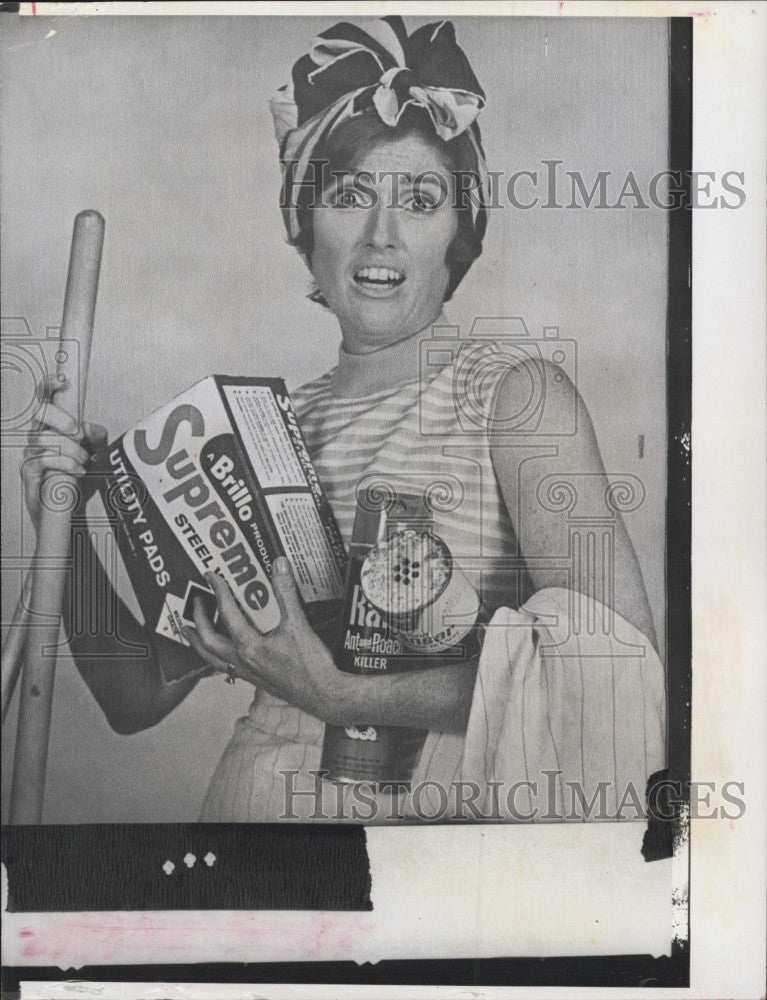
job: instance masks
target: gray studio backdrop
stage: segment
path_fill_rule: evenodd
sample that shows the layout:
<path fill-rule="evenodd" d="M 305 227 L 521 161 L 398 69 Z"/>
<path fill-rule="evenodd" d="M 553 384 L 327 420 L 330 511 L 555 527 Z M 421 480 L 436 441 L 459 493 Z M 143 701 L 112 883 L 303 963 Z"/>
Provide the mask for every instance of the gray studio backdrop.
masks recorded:
<path fill-rule="evenodd" d="M 333 366 L 339 338 L 333 316 L 305 299 L 310 280 L 299 258 L 286 246 L 278 207 L 279 173 L 268 99 L 329 18 L 251 17 L 247 18 L 95 17 L 8 20 L 2 27 L 2 315 L 25 318 L 35 338 L 60 321 L 72 220 L 83 207 L 101 210 L 107 224 L 86 415 L 106 425 L 114 437 L 200 378 L 211 372 L 282 375 L 292 388 Z M 643 506 L 625 518 L 641 562 L 661 643 L 665 634 L 664 601 L 666 213 L 656 208 L 636 209 L 629 198 L 623 210 L 518 210 L 507 204 L 492 213 L 484 253 L 446 310 L 450 320 L 467 332 L 474 316 L 522 316 L 534 335 L 551 325 L 579 344 L 579 389 L 590 408 L 608 472 L 639 475 L 647 491 Z M 650 178 L 665 167 L 667 142 L 667 25 L 663 19 L 543 19 L 459 18 L 457 35 L 489 97 L 481 122 L 490 168 L 510 174 L 517 170 L 545 171 L 542 160 L 562 160 L 560 171 L 580 171 L 590 188 L 599 170 L 612 171 L 618 184 L 631 170 L 645 191 Z M 209 679 L 169 718 L 149 732 L 125 738 L 112 733 L 70 661 L 63 656 L 57 671 L 45 822 L 195 821 L 211 772 L 249 700 L 246 684 Z M 18 439 L 5 438 L 3 453 L 3 620 L 8 621 L 20 587 L 18 557 L 33 552 L 32 534 L 20 503 Z M 12 411 L 27 390 L 13 373 L 4 373 L 5 404 Z M 11 774 L 15 705 L 4 735 L 3 776 Z M 405 18 L 410 30 L 432 18 Z M 520 182 L 521 198 L 532 191 Z"/>

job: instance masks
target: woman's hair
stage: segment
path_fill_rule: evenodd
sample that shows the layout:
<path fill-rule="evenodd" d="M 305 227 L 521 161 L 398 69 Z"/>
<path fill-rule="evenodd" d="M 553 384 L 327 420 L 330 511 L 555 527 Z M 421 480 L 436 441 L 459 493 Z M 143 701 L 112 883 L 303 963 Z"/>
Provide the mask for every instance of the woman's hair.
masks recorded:
<path fill-rule="evenodd" d="M 328 180 L 338 173 L 354 171 L 365 152 L 388 141 L 398 140 L 407 136 L 416 136 L 430 145 L 437 153 L 449 175 L 470 177 L 469 183 L 461 182 L 462 193 L 460 205 L 453 197 L 454 208 L 458 216 L 457 231 L 446 253 L 449 278 L 444 300 L 449 300 L 475 260 L 482 253 L 482 241 L 486 227 L 485 207 L 480 207 L 474 220 L 470 199 L 477 197 L 478 181 L 476 153 L 469 135 L 465 132 L 450 141 L 440 139 L 428 114 L 420 108 L 407 108 L 395 129 L 384 123 L 373 110 L 352 117 L 343 122 L 323 141 L 318 144 L 312 156 L 316 170 L 321 169 Z M 288 241 L 302 254 L 311 270 L 314 243 L 312 209 L 317 193 L 314 186 L 301 186 L 296 205 L 299 230 L 295 239 Z M 308 297 L 313 301 L 328 305 L 316 287 Z"/>

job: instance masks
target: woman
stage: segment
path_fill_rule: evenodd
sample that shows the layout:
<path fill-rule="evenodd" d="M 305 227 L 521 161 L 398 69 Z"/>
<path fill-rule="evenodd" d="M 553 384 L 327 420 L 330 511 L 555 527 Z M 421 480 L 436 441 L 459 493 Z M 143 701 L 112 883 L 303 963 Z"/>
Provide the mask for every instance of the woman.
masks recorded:
<path fill-rule="evenodd" d="M 548 619 L 525 601 L 568 586 L 654 643 L 653 626 L 638 564 L 620 516 L 616 515 L 610 588 L 591 574 L 570 576 L 552 556 L 568 551 L 568 528 L 556 506 L 541 502 L 539 486 L 552 477 L 588 476 L 597 492 L 609 491 L 589 415 L 575 388 L 557 366 L 542 362 L 534 368 L 545 389 L 546 426 L 557 426 L 559 414 L 576 414 L 578 433 L 553 442 L 541 435 L 534 462 L 527 450 L 510 447 L 510 434 L 530 400 L 530 364 L 509 362 L 490 339 L 462 350 L 421 376 L 421 355 L 435 327 L 447 326 L 442 308 L 481 251 L 485 225 L 486 166 L 476 120 L 485 98 L 448 21 L 425 26 L 408 37 L 400 17 L 387 17 L 365 31 L 344 23 L 322 33 L 293 70 L 293 88 L 284 88 L 272 105 L 284 169 L 283 210 L 290 241 L 303 256 L 317 285 L 313 297 L 335 313 L 342 335 L 338 366 L 292 395 L 311 455 L 348 543 L 360 485 L 373 478 L 396 490 L 447 484 L 453 500 L 434 506 L 435 528 L 473 581 L 488 612 L 517 607 L 531 641 L 539 642 L 532 625 Z M 273 583 L 283 618 L 278 629 L 263 637 L 248 624 L 223 580 L 211 574 L 221 614 L 216 629 L 200 606 L 186 638 L 200 661 L 199 671 L 169 688 L 162 680 L 159 657 L 190 657 L 189 649 L 156 650 L 145 660 L 90 661 L 88 637 L 72 640 L 74 661 L 114 728 L 127 734 L 155 724 L 176 706 L 201 678 L 215 671 L 238 676 L 257 688 L 252 708 L 237 728 L 212 781 L 202 813 L 205 820 L 269 820 L 283 817 L 332 818 L 336 792 L 322 785 L 323 808 L 306 796 L 286 810 L 286 775 L 305 775 L 318 768 L 324 723 L 392 725 L 430 731 L 414 778 L 447 781 L 468 773 L 464 764 L 477 749 L 471 719 L 480 713 L 477 691 L 492 681 L 472 662 L 372 678 L 341 674 L 332 659 L 332 622 L 314 632 L 303 615 L 288 562 L 275 562 Z M 82 475 L 92 452 L 106 440 L 103 430 L 88 425 L 80 431 L 55 405 L 47 407 L 46 425 L 62 454 L 41 455 L 41 440 L 32 440 L 24 475 L 32 518 L 38 515 L 41 478 L 52 468 Z M 467 435 L 455 394 L 474 391 L 459 382 L 467 373 L 481 382 L 479 424 Z M 140 625 L 121 607 L 124 640 L 152 644 Z M 386 819 L 379 814 L 359 817 L 336 805 L 336 818 Z"/>

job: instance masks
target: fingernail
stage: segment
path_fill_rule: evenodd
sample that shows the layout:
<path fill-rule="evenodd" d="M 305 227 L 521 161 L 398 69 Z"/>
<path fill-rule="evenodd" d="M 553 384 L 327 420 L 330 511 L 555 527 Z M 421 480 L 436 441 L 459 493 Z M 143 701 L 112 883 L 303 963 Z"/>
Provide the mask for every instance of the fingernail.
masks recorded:
<path fill-rule="evenodd" d="M 289 575 L 291 570 L 289 560 L 283 556 L 275 560 L 273 564 L 273 573 L 276 575 L 283 575 L 281 576 Z"/>

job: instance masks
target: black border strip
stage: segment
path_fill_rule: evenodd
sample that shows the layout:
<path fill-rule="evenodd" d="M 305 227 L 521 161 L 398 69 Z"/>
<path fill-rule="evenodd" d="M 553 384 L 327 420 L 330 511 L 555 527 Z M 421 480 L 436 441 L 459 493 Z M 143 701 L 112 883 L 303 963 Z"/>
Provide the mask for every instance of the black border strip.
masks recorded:
<path fill-rule="evenodd" d="M 669 112 L 668 169 L 674 175 L 675 207 L 668 211 L 668 291 L 666 317 L 667 338 L 666 369 L 667 424 L 666 565 L 665 609 L 666 623 L 667 743 L 668 768 L 651 777 L 674 791 L 656 804 L 667 811 L 655 819 L 652 806 L 642 851 L 647 860 L 672 857 L 675 839 L 683 833 L 678 821 L 668 821 L 668 815 L 678 815 L 682 801 L 688 802 L 691 771 L 691 698 L 692 690 L 691 571 L 692 361 L 692 222 L 690 173 L 692 169 L 692 18 L 669 18 Z"/>
<path fill-rule="evenodd" d="M 689 174 L 692 168 L 692 18 L 672 18 L 669 23 L 669 170 L 681 173 L 684 207 L 669 211 L 668 250 L 667 365 L 667 408 L 668 430 L 666 530 L 666 582 L 668 718 L 668 756 L 672 778 L 689 781 L 691 762 L 691 586 L 692 344 L 692 219 Z"/>
<path fill-rule="evenodd" d="M 81 982 L 227 983 L 255 985 L 272 984 L 380 985 L 465 986 L 499 986 L 666 987 L 688 986 L 687 967 L 674 957 L 654 958 L 648 955 L 621 955 L 617 956 L 544 958 L 393 961 L 358 965 L 352 962 L 313 962 L 301 963 L 166 965 L 142 966 L 90 966 L 64 972 L 55 967 L 38 968 L 10 967 L 3 970 L 2 997 L 12 1000 L 21 980 L 64 982 L 70 980 Z"/>
<path fill-rule="evenodd" d="M 668 757 L 671 778 L 682 783 L 689 807 L 689 784 L 691 775 L 692 625 L 691 590 L 692 476 L 692 207 L 669 213 L 669 273 L 667 327 L 667 392 L 668 420 L 666 545 L 666 558 Z M 685 206 L 690 206 L 690 175 L 693 165 L 693 18 L 672 18 L 669 23 L 669 169 L 682 172 Z M 687 943 L 674 942 L 671 956 L 686 968 L 685 986 L 689 986 L 690 912 L 690 861 L 692 845 L 690 840 L 687 867 Z M 677 833 L 689 836 L 689 830 Z"/>
<path fill-rule="evenodd" d="M 8 909 L 9 913 L 170 910 L 372 910 L 371 883 L 364 828 L 360 825 L 224 824 L 147 824 L 27 825 L 5 826 L 2 831 L 3 860 L 8 870 Z"/>

